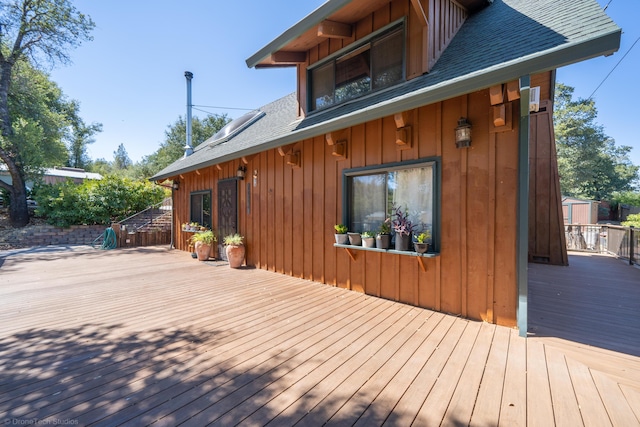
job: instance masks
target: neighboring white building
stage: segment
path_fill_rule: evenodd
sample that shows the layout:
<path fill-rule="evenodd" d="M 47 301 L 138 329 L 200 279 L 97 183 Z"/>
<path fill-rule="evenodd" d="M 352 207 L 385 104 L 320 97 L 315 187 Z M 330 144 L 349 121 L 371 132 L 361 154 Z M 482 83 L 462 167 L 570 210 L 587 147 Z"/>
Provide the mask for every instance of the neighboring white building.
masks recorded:
<path fill-rule="evenodd" d="M 103 179 L 101 175 L 97 173 L 86 172 L 84 169 L 67 167 L 62 167 L 58 168 L 51 168 L 45 169 L 45 172 L 43 176 L 44 183 L 51 184 L 62 182 L 70 178 L 74 183 L 78 184 L 82 183 L 85 179 L 91 179 L 98 180 Z M 12 179 L 10 174 L 5 165 L 0 165 L 0 180 L 1 180 L 10 185 L 12 184 Z M 33 188 L 33 181 L 29 180 L 25 185 L 29 188 Z"/>

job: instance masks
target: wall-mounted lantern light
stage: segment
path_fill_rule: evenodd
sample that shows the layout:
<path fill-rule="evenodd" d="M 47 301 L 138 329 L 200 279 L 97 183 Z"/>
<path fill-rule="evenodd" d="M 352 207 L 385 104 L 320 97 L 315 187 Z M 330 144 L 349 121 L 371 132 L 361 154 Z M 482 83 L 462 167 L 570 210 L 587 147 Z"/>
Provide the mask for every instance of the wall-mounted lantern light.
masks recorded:
<path fill-rule="evenodd" d="M 180 185 L 179 181 L 175 180 L 177 181 L 173 181 L 172 185 L 172 189 L 177 191 L 178 189 L 179 191 L 179 185 Z"/>
<path fill-rule="evenodd" d="M 247 170 L 245 166 L 240 165 L 237 170 L 237 171 L 236 175 L 238 179 L 243 180 L 244 180 L 246 171 Z"/>
<path fill-rule="evenodd" d="M 456 142 L 456 148 L 462 148 L 469 147 L 471 144 L 471 125 L 466 118 L 462 117 L 458 120 L 458 125 L 455 130 Z"/>

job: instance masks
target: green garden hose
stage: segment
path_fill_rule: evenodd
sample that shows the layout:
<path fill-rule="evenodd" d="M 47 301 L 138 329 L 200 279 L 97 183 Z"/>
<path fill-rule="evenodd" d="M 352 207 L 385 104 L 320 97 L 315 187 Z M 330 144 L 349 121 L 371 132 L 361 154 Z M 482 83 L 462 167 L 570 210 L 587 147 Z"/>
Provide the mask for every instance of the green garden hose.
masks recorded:
<path fill-rule="evenodd" d="M 105 231 L 102 236 L 98 238 L 94 241 L 92 246 L 95 248 L 99 244 L 99 249 L 106 250 L 115 249 L 117 246 L 117 241 L 115 231 L 109 226 Z M 101 239 L 102 241 L 101 245 L 99 242 Z"/>

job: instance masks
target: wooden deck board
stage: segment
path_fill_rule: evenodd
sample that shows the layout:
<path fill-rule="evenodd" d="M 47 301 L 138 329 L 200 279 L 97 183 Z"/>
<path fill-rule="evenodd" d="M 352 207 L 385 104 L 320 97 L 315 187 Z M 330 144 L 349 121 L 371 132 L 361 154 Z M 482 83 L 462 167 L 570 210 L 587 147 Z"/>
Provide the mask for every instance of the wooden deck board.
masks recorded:
<path fill-rule="evenodd" d="M 556 425 L 561 426 L 570 426 L 578 424 L 576 420 L 581 420 L 581 416 L 580 409 L 574 391 L 564 354 L 552 347 L 545 347 L 546 352 L 547 364 L 549 371 L 549 380 L 550 390 L 552 394 L 553 410 Z"/>
<path fill-rule="evenodd" d="M 636 334 L 630 336 L 637 296 L 636 268 L 622 272 L 621 290 L 612 291 L 611 282 L 603 291 L 588 273 L 533 266 L 530 309 L 534 315 L 532 337 L 524 340 L 515 330 L 449 316 L 329 286 L 251 268 L 232 270 L 220 262 L 197 262 L 187 253 L 154 247 L 98 251 L 87 248 L 43 248 L 0 254 L 0 422 L 19 423 L 35 419 L 103 426 L 268 424 L 279 425 L 422 425 L 536 425 L 640 425 L 640 361 Z M 583 314 L 607 290 L 612 293 L 591 311 L 611 324 L 596 326 L 593 338 L 586 331 L 592 327 Z M 603 261 L 604 269 L 622 266 L 615 260 L 579 260 L 578 267 Z M 560 282 L 562 298 L 552 296 Z M 569 286 L 571 280 L 582 293 Z"/>
<path fill-rule="evenodd" d="M 539 342 L 533 341 L 527 341 L 527 395 L 536 395 L 537 398 L 528 403 L 527 408 L 527 425 L 532 427 L 537 426 L 544 427 L 554 424 L 554 413 L 548 377 L 548 371 L 544 345 Z"/>

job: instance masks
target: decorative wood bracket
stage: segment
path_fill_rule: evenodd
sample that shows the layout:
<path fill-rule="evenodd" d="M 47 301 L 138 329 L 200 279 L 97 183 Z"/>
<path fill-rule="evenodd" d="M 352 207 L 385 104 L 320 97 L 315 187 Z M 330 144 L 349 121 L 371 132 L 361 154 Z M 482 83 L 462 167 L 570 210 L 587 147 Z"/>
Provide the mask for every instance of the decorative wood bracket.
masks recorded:
<path fill-rule="evenodd" d="M 325 138 L 327 145 L 332 146 L 332 155 L 343 159 L 347 159 L 347 136 L 346 131 L 340 131 L 338 132 L 333 132 L 325 134 Z"/>
<path fill-rule="evenodd" d="M 410 116 L 410 112 L 405 111 L 405 112 L 397 113 L 394 115 L 395 125 L 396 123 L 396 128 L 400 129 L 409 125 Z"/>
<path fill-rule="evenodd" d="M 334 144 L 332 150 L 332 155 L 338 157 L 347 158 L 346 141 L 342 140 L 344 141 L 339 141 Z"/>
<path fill-rule="evenodd" d="M 293 150 L 290 151 L 290 152 L 285 155 L 285 162 L 289 165 L 297 168 L 301 167 L 301 152 L 299 151 L 293 152 Z"/>
<path fill-rule="evenodd" d="M 501 104 L 504 102 L 504 98 L 503 85 L 495 85 L 497 86 L 492 86 L 490 89 L 490 102 L 492 106 Z"/>
<path fill-rule="evenodd" d="M 417 259 L 422 271 L 425 272 L 427 271 L 426 266 L 424 264 L 423 258 L 419 256 L 417 256 L 416 259 Z"/>
<path fill-rule="evenodd" d="M 220 164 L 216 164 L 215 166 L 218 171 L 222 171 L 222 166 Z"/>
<path fill-rule="evenodd" d="M 251 161 L 258 155 L 256 154 L 249 156 L 244 156 L 241 158 L 241 162 L 245 165 L 246 165 Z"/>
<path fill-rule="evenodd" d="M 342 39 L 349 38 L 353 37 L 353 29 L 352 25 L 344 23 L 326 20 L 319 24 L 317 34 L 319 37 L 334 38 Z"/>
<path fill-rule="evenodd" d="M 396 146 L 398 150 L 404 150 L 412 148 L 412 129 L 410 124 L 411 116 L 410 112 L 404 111 L 406 112 L 396 113 L 394 116 L 394 120 L 397 128 L 396 133 Z"/>
<path fill-rule="evenodd" d="M 295 144 L 289 144 L 289 145 L 278 147 L 278 153 L 279 153 L 281 157 L 285 157 L 286 154 L 292 151 Z"/>
<path fill-rule="evenodd" d="M 410 149 L 412 146 L 412 130 L 411 126 L 406 126 L 396 130 L 396 141 L 397 149 L 401 150 Z"/>
<path fill-rule="evenodd" d="M 356 261 L 356 258 L 354 253 L 348 248 L 343 248 L 347 253 L 350 257 L 352 261 Z"/>
<path fill-rule="evenodd" d="M 307 58 L 307 52 L 287 51 L 280 51 L 274 52 L 271 56 L 271 60 L 274 64 L 279 65 L 294 65 L 306 62 Z"/>
<path fill-rule="evenodd" d="M 510 102 L 515 100 L 520 99 L 520 94 L 519 85 L 518 81 L 507 82 L 507 100 Z"/>
<path fill-rule="evenodd" d="M 492 107 L 492 114 L 490 118 L 490 122 L 489 129 L 490 133 L 496 133 L 509 131 L 513 130 L 513 102 L 508 102 L 506 103 Z"/>

